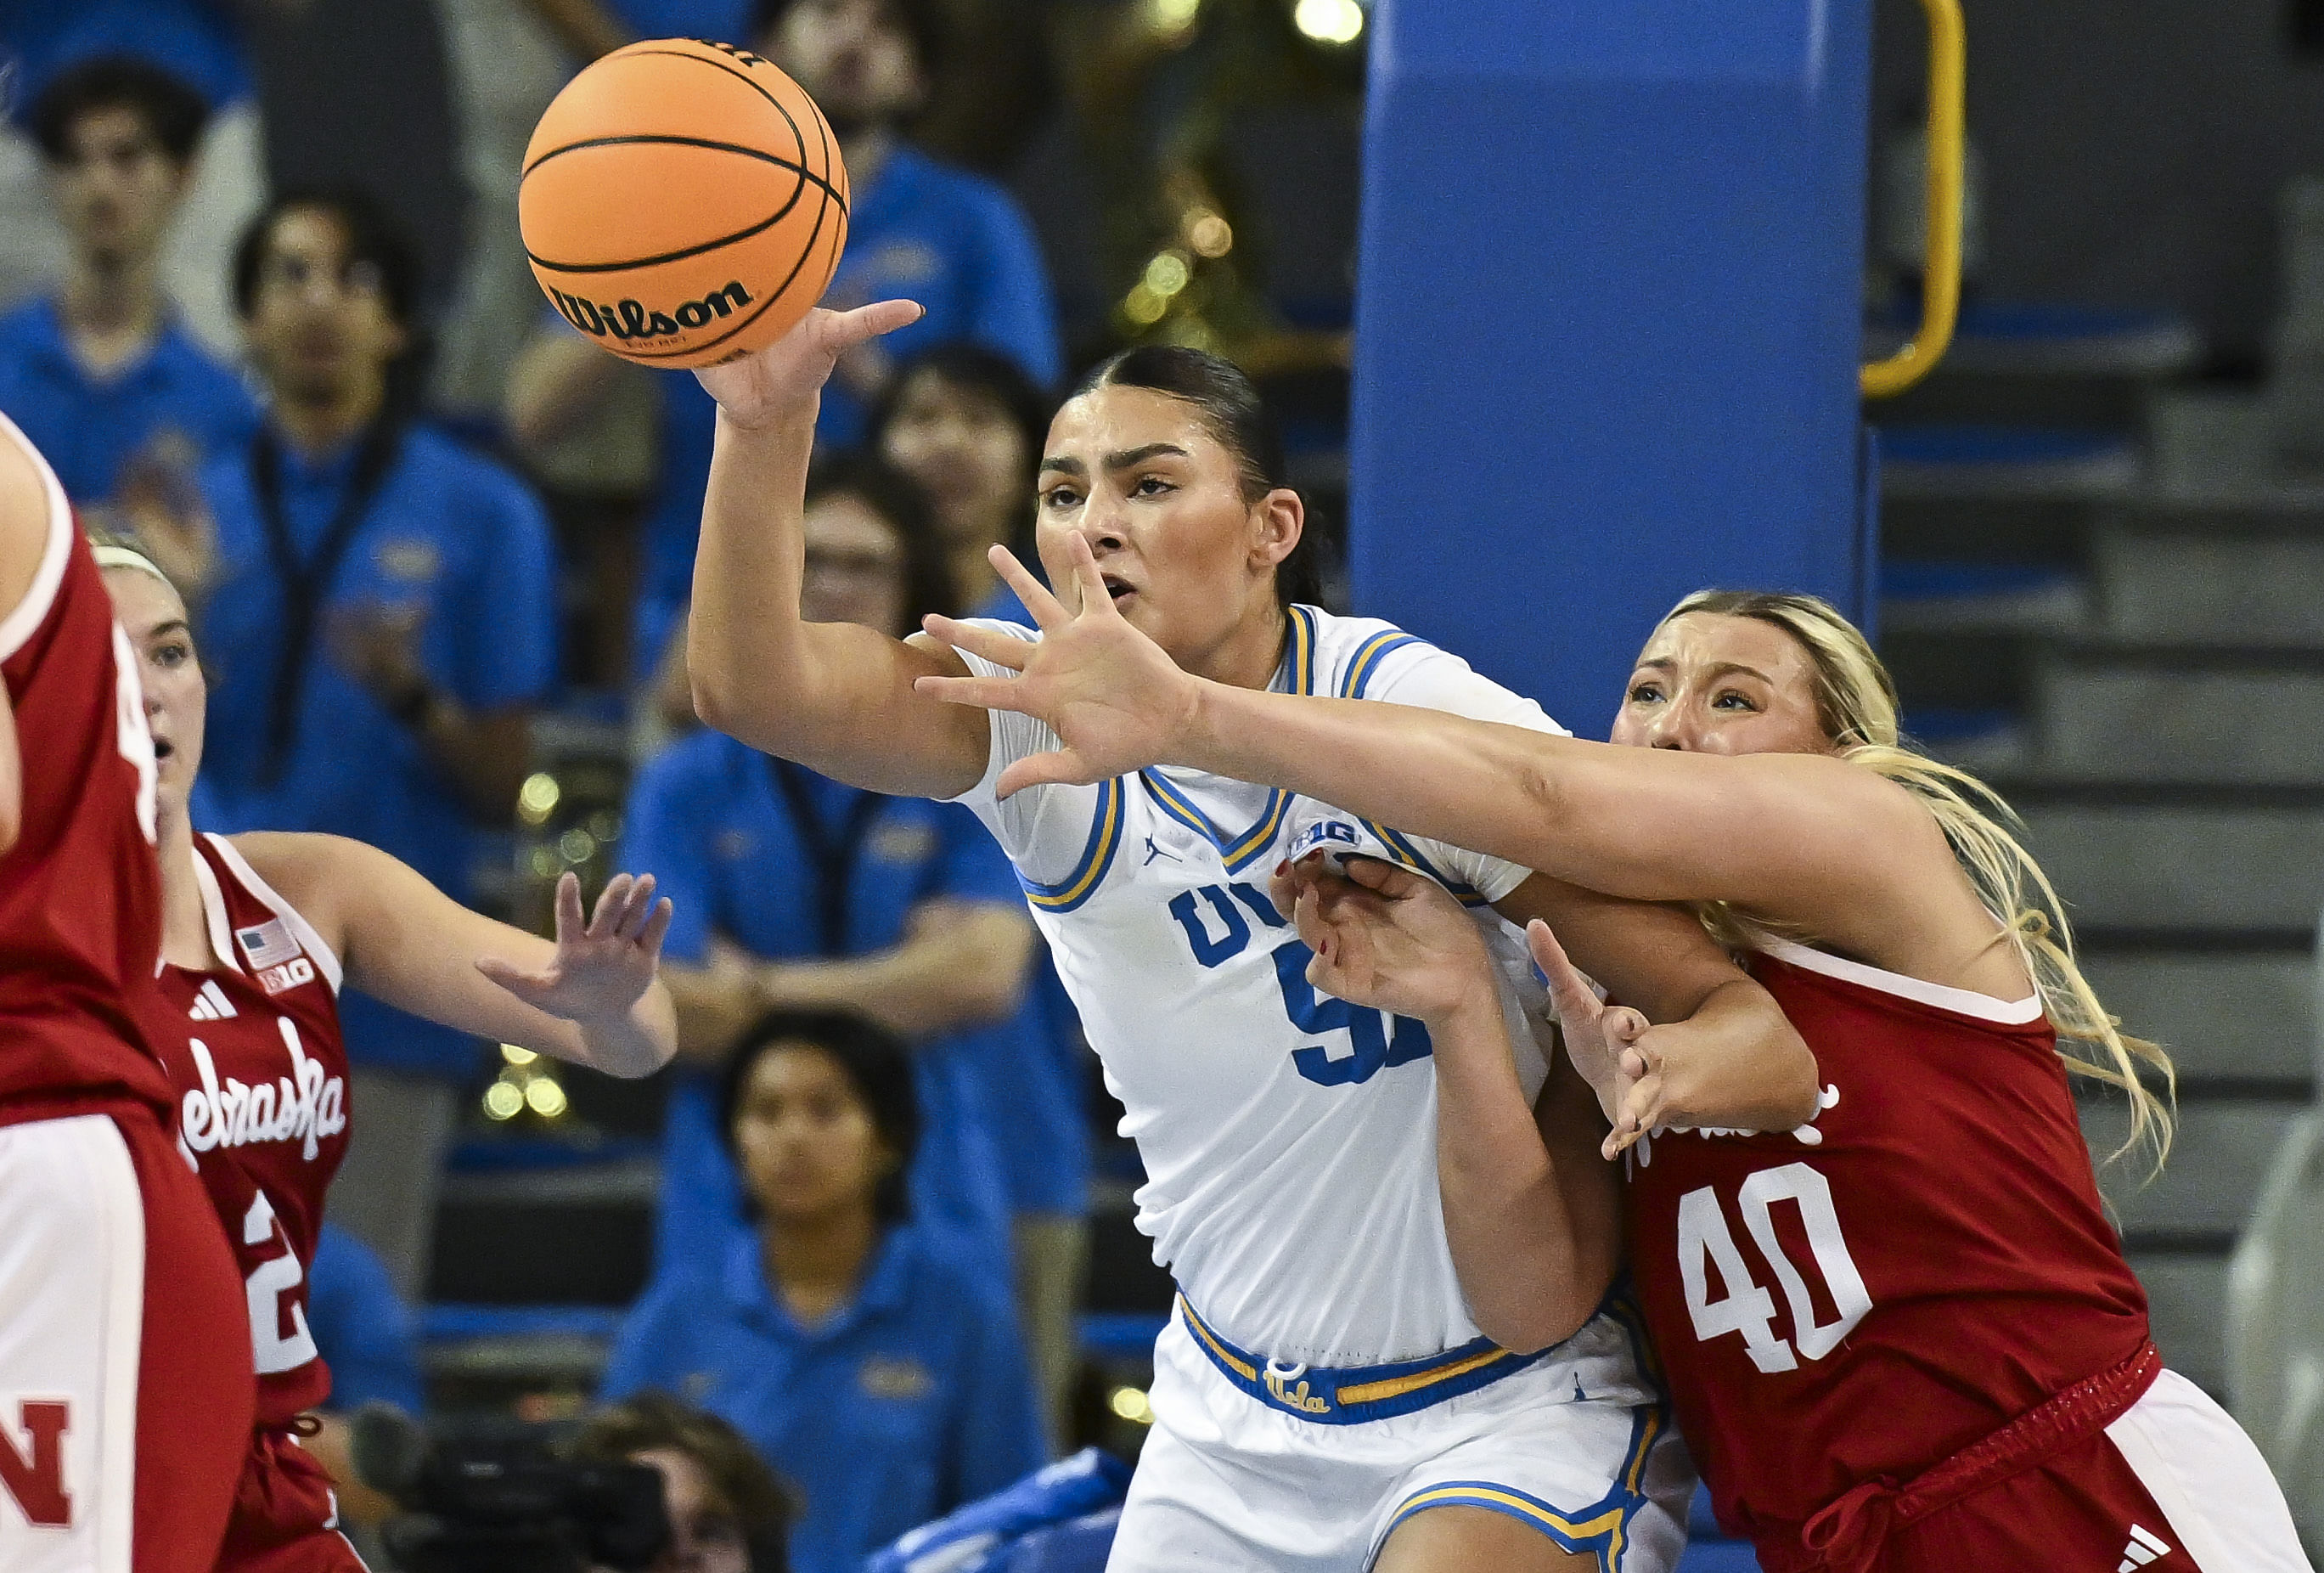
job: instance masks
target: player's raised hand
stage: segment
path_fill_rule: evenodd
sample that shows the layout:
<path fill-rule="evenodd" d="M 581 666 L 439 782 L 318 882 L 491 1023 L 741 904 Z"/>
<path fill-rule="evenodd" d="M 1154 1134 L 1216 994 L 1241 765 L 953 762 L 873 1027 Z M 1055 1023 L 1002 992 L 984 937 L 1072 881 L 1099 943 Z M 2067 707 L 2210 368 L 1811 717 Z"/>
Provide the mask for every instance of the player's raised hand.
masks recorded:
<path fill-rule="evenodd" d="M 1038 717 L 1057 734 L 1065 747 L 1018 760 L 1006 768 L 996 784 L 1001 798 L 1042 782 L 1084 783 L 1102 781 L 1169 760 L 1198 703 L 1199 685 L 1116 608 L 1085 539 L 1075 533 L 1068 542 L 1072 573 L 1065 588 L 1076 605 L 1070 610 L 1004 548 L 993 547 L 991 560 L 1035 618 L 1044 635 L 1038 644 L 935 615 L 924 620 L 927 634 L 946 644 L 1017 671 L 1018 677 L 921 677 L 914 684 L 918 692 L 954 703 L 1018 711 Z"/>
<path fill-rule="evenodd" d="M 1661 1123 L 1665 1092 L 1660 1056 L 1651 1039 L 1654 1030 L 1644 1015 L 1630 1007 L 1607 1004 L 1570 961 L 1548 925 L 1537 918 L 1527 925 L 1526 937 L 1533 958 L 1545 976 L 1570 1059 L 1596 1094 L 1611 1127 L 1600 1151 L 1609 1160 Z"/>
<path fill-rule="evenodd" d="M 696 371 L 696 378 L 734 423 L 748 429 L 761 425 L 817 393 L 832 375 L 841 357 L 862 344 L 918 320 L 924 309 L 910 301 L 890 300 L 840 312 L 816 307 L 788 333 L 768 347 Z"/>
<path fill-rule="evenodd" d="M 584 1024 L 623 1019 L 652 984 L 674 908 L 669 899 L 654 900 L 655 877 L 616 874 L 601 893 L 592 915 L 584 922 L 577 876 L 568 870 L 559 880 L 556 898 L 556 953 L 547 967 L 537 972 L 490 955 L 477 958 L 477 970 L 506 990 L 546 1013 Z"/>
<path fill-rule="evenodd" d="M 1433 1023 L 1483 1002 L 1499 1010 L 1489 956 L 1477 928 L 1449 893 L 1431 879 L 1384 861 L 1364 857 L 1349 858 L 1342 874 L 1317 854 L 1278 870 L 1270 885 L 1277 907 L 1290 909 L 1299 936 L 1315 954 L 1305 973 L 1311 985 L 1349 1002 Z"/>

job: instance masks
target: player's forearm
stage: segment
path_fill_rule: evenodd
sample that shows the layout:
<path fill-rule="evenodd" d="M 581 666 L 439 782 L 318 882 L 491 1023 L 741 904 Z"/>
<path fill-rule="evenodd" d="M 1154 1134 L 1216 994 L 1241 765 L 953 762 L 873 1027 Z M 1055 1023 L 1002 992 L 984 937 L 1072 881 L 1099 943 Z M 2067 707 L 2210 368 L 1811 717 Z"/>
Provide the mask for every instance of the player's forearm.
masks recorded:
<path fill-rule="evenodd" d="M 531 0 L 534 10 L 568 48 L 584 60 L 592 60 L 632 41 L 630 33 L 598 0 Z"/>
<path fill-rule="evenodd" d="M 518 793 L 530 768 L 530 717 L 529 710 L 514 707 L 483 712 L 469 710 L 450 696 L 429 687 L 410 703 L 408 713 L 428 754 L 452 781 L 471 814 L 485 825 L 506 825 L 513 816 Z"/>
<path fill-rule="evenodd" d="M 1686 1021 L 1653 1028 L 1649 1040 L 1658 1057 L 1664 1085 L 1664 1123 L 1674 1125 L 1781 1132 L 1807 1123 L 1817 1112 L 1820 1078 L 1814 1055 L 1770 995 L 1757 984 L 1740 978 L 1714 991 Z"/>
<path fill-rule="evenodd" d="M 737 1039 L 762 1009 L 753 981 L 746 971 L 683 966 L 664 960 L 660 974 L 672 1001 L 678 1053 L 690 1062 L 706 1067 L 721 1064 Z"/>
<path fill-rule="evenodd" d="M 1492 856 L 1587 888 L 1639 902 L 1751 899 L 1766 883 L 1763 865 L 1797 862 L 1804 840 L 1845 841 L 1819 831 L 1818 809 L 1832 819 L 1851 806 L 1802 793 L 1785 771 L 1803 768 L 1797 760 L 1738 761 L 1586 742 L 1415 707 L 1273 694 L 1203 681 L 1171 760 L 1238 779 L 1286 788 L 1417 835 Z"/>
<path fill-rule="evenodd" d="M 697 711 L 707 723 L 755 745 L 788 756 L 783 745 L 813 729 L 818 708 L 804 665 L 808 651 L 799 608 L 804 553 L 803 498 L 819 402 L 811 397 L 763 425 L 744 429 L 720 411 L 696 557 L 686 662 Z"/>
<path fill-rule="evenodd" d="M 1472 1004 L 1455 1014 L 1429 1022 L 1437 1085 L 1437 1163 L 1442 1205 L 1449 1245 L 1471 1316 L 1483 1333 L 1506 1347 L 1531 1351 L 1562 1341 L 1585 1323 L 1600 1301 L 1614 1271 L 1610 1229 L 1600 1227 L 1586 1239 L 1568 1191 L 1573 1180 L 1548 1150 L 1517 1078 L 1498 994 L 1483 985 Z"/>
<path fill-rule="evenodd" d="M 1275 694 L 1202 681 L 1172 762 L 1261 784 L 1281 786 L 1399 828 L 1546 871 L 1542 841 L 1521 811 L 1543 770 L 1540 745 L 1566 741 L 1414 707 Z"/>
<path fill-rule="evenodd" d="M 1030 925 L 1016 913 L 999 911 L 918 928 L 904 944 L 859 958 L 774 964 L 761 973 L 761 997 L 770 1006 L 859 1010 L 908 1040 L 979 1024 L 1006 1016 L 1021 1002 L 1031 948 Z"/>
<path fill-rule="evenodd" d="M 692 608 L 687 623 L 687 670 L 696 711 L 706 723 L 746 744 L 847 783 L 892 794 L 950 798 L 973 785 L 985 768 L 989 732 L 984 717 L 917 696 L 915 679 L 960 671 L 884 631 L 850 623 L 807 623 L 800 617 L 805 478 L 813 446 L 816 403 L 810 398 L 752 428 L 740 426 L 721 411 L 696 561 Z"/>

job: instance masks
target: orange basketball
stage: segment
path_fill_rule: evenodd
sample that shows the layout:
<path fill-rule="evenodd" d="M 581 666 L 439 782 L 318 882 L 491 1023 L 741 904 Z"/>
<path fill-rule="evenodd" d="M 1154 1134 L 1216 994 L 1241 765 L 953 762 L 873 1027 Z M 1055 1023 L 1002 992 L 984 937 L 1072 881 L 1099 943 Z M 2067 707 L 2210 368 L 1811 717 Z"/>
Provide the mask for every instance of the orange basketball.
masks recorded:
<path fill-rule="evenodd" d="M 729 46 L 687 39 L 636 42 L 595 61 L 566 86 L 542 116 L 525 153 L 518 208 L 522 241 L 537 280 L 567 320 L 615 355 L 654 366 L 708 365 L 771 343 L 803 318 L 828 286 L 846 240 L 849 190 L 835 137 L 816 106 L 785 73 L 755 55 Z"/>

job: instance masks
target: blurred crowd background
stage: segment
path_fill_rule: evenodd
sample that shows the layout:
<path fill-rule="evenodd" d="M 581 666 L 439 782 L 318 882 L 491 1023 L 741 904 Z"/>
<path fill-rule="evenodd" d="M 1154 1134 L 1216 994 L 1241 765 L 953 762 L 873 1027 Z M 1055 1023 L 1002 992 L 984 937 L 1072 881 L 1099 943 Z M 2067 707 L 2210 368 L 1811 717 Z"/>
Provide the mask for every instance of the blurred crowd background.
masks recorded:
<path fill-rule="evenodd" d="M 1033 466 L 1056 398 L 1106 352 L 1156 338 L 1222 351 L 1260 380 L 1327 539 L 1342 520 L 1369 0 L 0 0 L 8 116 L 0 134 L 0 407 L 50 456 L 83 514 L 139 536 L 189 594 L 214 693 L 199 827 L 333 830 L 385 847 L 472 904 L 542 928 L 557 876 L 650 870 L 678 905 L 665 968 L 680 1004 L 681 1063 L 647 1084 L 617 1084 L 449 1034 L 351 995 L 345 1008 L 358 1114 L 315 1300 L 341 1402 L 553 1420 L 632 1398 L 595 1423 L 607 1454 L 690 1448 L 741 1523 L 772 1488 L 742 1462 L 755 1449 L 800 1504 L 794 1565 L 831 1569 L 1084 1442 L 1132 1451 L 1146 1412 L 1141 1364 L 1171 1291 L 1128 1219 L 1139 1169 L 1004 861 L 963 810 L 853 791 L 696 726 L 681 650 L 713 407 L 690 376 L 615 362 L 557 319 L 527 272 L 514 216 L 521 154 L 541 108 L 587 60 L 640 37 L 704 36 L 759 51 L 801 81 L 839 130 L 855 199 L 834 305 L 908 295 L 927 317 L 844 363 L 825 400 L 807 519 L 807 615 L 906 631 L 930 609 L 1019 616 L 983 552 L 1027 539 Z M 2218 480 L 2279 497 L 2324 456 L 2324 6 L 2249 0 L 2127 17 L 2087 0 L 1971 7 L 1969 284 L 1956 366 L 1895 416 L 1889 437 L 1886 639 L 1919 734 L 2005 777 L 2040 764 L 2042 652 L 2090 624 L 2096 513 Z M 2222 921 L 2183 950 L 2245 966 L 2137 1002 L 2208 1022 L 2205 987 L 2264 995 L 2237 1078 L 2216 1078 L 2234 1157 L 2142 1260 L 2174 1361 L 2204 1380 L 2221 1362 L 2171 1348 L 2172 1302 L 2213 1306 L 2235 1228 L 2201 1211 L 2214 1189 L 2247 1202 L 2287 1110 L 2310 1096 L 2307 1015 L 2269 1021 L 2315 911 L 2304 872 L 2296 923 Z M 1913 317 L 1920 261 L 1919 22 L 1884 0 L 1876 82 L 1866 319 L 1874 340 Z"/>

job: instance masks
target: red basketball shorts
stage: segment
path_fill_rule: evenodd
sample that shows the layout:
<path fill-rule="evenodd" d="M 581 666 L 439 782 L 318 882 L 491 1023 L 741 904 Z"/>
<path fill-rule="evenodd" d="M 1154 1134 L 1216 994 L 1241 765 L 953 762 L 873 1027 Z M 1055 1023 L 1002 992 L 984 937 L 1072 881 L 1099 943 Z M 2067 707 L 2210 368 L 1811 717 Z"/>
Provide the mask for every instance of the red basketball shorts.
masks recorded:
<path fill-rule="evenodd" d="M 320 1464 L 285 1432 L 267 1430 L 253 1437 L 217 1565 L 217 1573 L 364 1573 L 365 1565 L 338 1528 L 337 1505 L 331 1481 Z"/>
<path fill-rule="evenodd" d="M 2190 1381 L 2167 1369 L 2130 1409 L 2100 1432 L 2039 1465 L 1892 1531 L 1877 1565 L 1882 1573 L 1966 1573 L 1969 1569 L 2113 1570 L 2116 1573 L 2310 1573 L 2283 1497 L 2264 1459 L 2236 1423 Z"/>
<path fill-rule="evenodd" d="M 217 1217 L 196 1174 L 150 1110 L 127 1106 L 0 1125 L 0 1566 L 14 1573 L 208 1573 L 216 1559 L 250 1437 L 255 1395 L 245 1296 Z"/>

